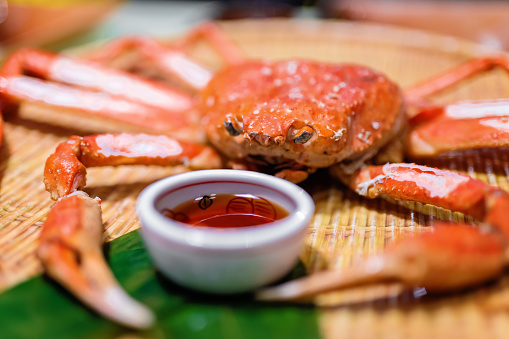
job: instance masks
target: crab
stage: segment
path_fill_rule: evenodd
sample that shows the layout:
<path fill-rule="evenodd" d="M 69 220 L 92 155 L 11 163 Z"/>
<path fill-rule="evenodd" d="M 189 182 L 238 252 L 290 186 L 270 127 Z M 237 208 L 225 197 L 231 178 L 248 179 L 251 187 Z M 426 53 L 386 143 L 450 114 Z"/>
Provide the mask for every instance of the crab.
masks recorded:
<path fill-rule="evenodd" d="M 469 76 L 498 66 L 509 71 L 509 59 L 504 56 L 491 56 L 475 59 L 415 86 L 404 90 L 381 73 L 360 65 L 323 63 L 309 60 L 266 61 L 245 59 L 242 54 L 214 24 L 205 24 L 171 46 L 166 46 L 154 40 L 128 37 L 113 41 L 82 60 L 35 49 L 25 49 L 12 54 L 0 71 L 1 98 L 4 106 L 15 106 L 21 102 L 44 115 L 60 118 L 67 114 L 96 128 L 115 131 L 140 130 L 151 134 L 120 133 L 70 137 L 47 159 L 44 176 L 46 188 L 56 201 L 42 229 L 38 253 L 49 274 L 68 288 L 93 309 L 113 320 L 137 328 L 149 327 L 153 320 L 151 312 L 125 294 L 116 282 L 101 255 L 101 219 L 100 200 L 84 194 L 87 167 L 132 164 L 185 165 L 192 169 L 227 167 L 267 172 L 299 184 L 319 168 L 330 168 L 330 173 L 361 195 L 370 198 L 381 197 L 432 204 L 472 216 L 490 227 L 475 228 L 465 225 L 436 225 L 433 231 L 396 242 L 387 251 L 348 270 L 323 272 L 257 292 L 256 297 L 261 300 L 296 300 L 331 290 L 396 281 L 407 290 L 421 285 L 431 292 L 449 291 L 477 285 L 500 276 L 508 263 L 506 242 L 509 237 L 509 224 L 503 213 L 509 206 L 508 192 L 461 174 L 413 164 L 401 163 L 403 152 L 410 158 L 430 157 L 446 152 L 475 148 L 508 146 L 507 126 L 509 99 L 471 101 L 440 106 L 425 100 L 428 96 L 458 83 Z M 187 47 L 202 38 L 210 42 L 224 59 L 226 66 L 214 74 L 186 56 Z M 198 144 L 204 130 L 208 144 Z M 175 78 L 183 83 L 175 88 Z"/>

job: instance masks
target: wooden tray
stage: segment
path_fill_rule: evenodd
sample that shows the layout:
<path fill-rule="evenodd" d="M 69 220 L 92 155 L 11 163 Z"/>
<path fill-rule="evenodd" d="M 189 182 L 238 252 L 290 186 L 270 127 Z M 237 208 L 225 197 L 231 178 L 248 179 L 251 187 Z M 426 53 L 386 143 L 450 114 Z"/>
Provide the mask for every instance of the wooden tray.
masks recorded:
<path fill-rule="evenodd" d="M 335 21 L 303 21 L 283 20 L 247 21 L 222 23 L 227 32 L 250 57 L 280 59 L 297 57 L 336 62 L 353 62 L 371 66 L 384 72 L 404 87 L 478 55 L 489 53 L 480 46 L 454 38 L 392 27 Z M 40 229 L 52 203 L 42 184 L 42 174 L 45 160 L 58 143 L 66 139 L 73 131 L 21 119 L 15 116 L 6 116 L 5 140 L 0 151 L 0 291 L 42 272 L 34 253 Z M 503 277 L 497 284 L 452 295 L 414 300 L 410 297 L 385 299 L 374 303 L 362 303 L 366 291 L 359 290 L 356 297 L 359 302 L 355 307 L 333 307 L 335 300 L 351 297 L 340 294 L 327 294 L 317 300 L 324 306 L 321 318 L 321 328 L 325 337 L 413 337 L 432 338 L 504 337 L 509 331 L 509 314 L 485 314 L 478 305 L 478 299 L 489 294 L 501 293 L 508 284 Z M 431 225 L 435 219 L 464 220 L 463 215 L 413 203 L 414 211 L 379 200 L 370 201 L 358 197 L 339 183 L 330 184 L 332 179 L 315 176 L 302 185 L 312 194 L 317 206 L 315 216 L 310 225 L 303 261 L 310 272 L 327 267 L 347 267 L 381 250 L 398 236 Z M 165 168 L 153 166 L 89 169 L 87 193 L 103 200 L 104 237 L 107 242 L 140 226 L 134 208 L 137 195 L 151 181 L 180 172 L 186 168 Z M 508 190 L 509 156 L 506 150 L 482 150 L 460 154 L 453 158 L 440 158 L 424 164 L 457 170 Z M 436 98 L 439 103 L 463 99 L 500 98 L 509 96 L 509 78 L 503 71 L 495 70 L 468 81 Z M 391 291 L 387 289 L 378 293 L 382 296 Z"/>

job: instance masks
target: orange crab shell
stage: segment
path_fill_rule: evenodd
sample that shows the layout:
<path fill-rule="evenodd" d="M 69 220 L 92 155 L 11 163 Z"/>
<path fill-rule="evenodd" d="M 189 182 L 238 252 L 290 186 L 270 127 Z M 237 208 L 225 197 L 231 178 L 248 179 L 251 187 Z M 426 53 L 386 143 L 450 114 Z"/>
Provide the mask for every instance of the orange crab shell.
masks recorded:
<path fill-rule="evenodd" d="M 383 75 L 365 67 L 354 65 L 336 65 L 302 60 L 292 61 L 252 61 L 229 67 L 217 73 L 201 94 L 201 103 L 207 135 L 210 141 L 229 158 L 238 159 L 251 155 L 286 159 L 310 167 L 327 167 L 346 159 L 356 159 L 371 150 L 376 150 L 388 142 L 402 127 L 404 120 L 403 101 L 399 87 Z M 233 122 L 237 127 L 239 135 L 233 136 L 225 127 L 225 121 Z M 309 139 L 299 143 L 296 137 L 303 128 L 311 134 Z"/>

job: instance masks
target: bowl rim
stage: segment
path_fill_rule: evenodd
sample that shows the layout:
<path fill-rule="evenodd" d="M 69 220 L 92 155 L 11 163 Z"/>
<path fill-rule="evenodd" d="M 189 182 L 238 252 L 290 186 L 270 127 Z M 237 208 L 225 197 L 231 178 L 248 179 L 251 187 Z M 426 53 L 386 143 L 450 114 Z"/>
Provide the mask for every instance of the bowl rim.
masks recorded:
<path fill-rule="evenodd" d="M 142 234 L 146 232 L 153 233 L 161 240 L 187 246 L 210 249 L 227 250 L 265 246 L 291 238 L 305 229 L 314 213 L 314 203 L 311 197 L 304 189 L 286 180 L 262 173 L 229 169 L 213 169 L 188 172 L 168 177 L 155 182 L 146 187 L 139 195 L 136 205 L 136 210 L 142 224 Z M 168 218 L 157 210 L 156 203 L 166 195 L 185 186 L 219 182 L 228 182 L 261 186 L 269 190 L 275 191 L 286 198 L 295 206 L 295 210 L 286 217 L 273 222 L 257 226 L 231 229 L 203 228 L 194 227 Z"/>

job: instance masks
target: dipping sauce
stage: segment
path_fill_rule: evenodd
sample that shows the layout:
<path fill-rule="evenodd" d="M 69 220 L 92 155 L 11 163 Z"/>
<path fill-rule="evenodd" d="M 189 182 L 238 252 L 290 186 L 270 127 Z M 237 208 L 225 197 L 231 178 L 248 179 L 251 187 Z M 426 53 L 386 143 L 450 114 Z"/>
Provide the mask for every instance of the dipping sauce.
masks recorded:
<path fill-rule="evenodd" d="M 219 228 L 231 228 L 246 227 L 260 225 L 284 218 L 290 214 L 284 208 L 264 198 L 249 194 L 211 194 L 198 197 L 196 199 L 185 202 L 172 209 L 164 209 L 163 213 L 166 217 L 195 226 Z"/>

